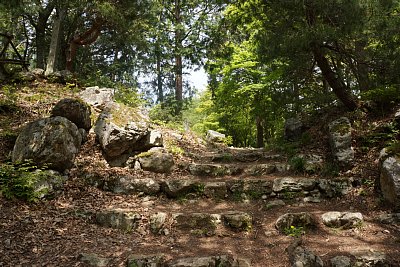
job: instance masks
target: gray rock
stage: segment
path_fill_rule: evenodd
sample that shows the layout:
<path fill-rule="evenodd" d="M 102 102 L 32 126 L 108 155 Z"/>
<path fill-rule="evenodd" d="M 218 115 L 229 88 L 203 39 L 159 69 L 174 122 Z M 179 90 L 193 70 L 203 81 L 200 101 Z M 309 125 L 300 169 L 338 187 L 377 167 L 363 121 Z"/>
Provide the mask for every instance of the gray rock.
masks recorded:
<path fill-rule="evenodd" d="M 228 256 L 223 255 L 221 256 L 199 257 L 186 258 L 180 259 L 175 260 L 168 264 L 168 267 L 212 267 L 216 266 L 227 267 L 240 267 L 240 265 L 234 265 L 236 264 L 232 258 Z M 246 265 L 242 265 L 243 267 Z"/>
<path fill-rule="evenodd" d="M 304 171 L 307 173 L 311 174 L 319 172 L 323 167 L 324 162 L 322 156 L 314 154 L 308 154 L 306 155 L 300 155 L 304 160 L 305 162 L 304 167 Z"/>
<path fill-rule="evenodd" d="M 148 195 L 155 195 L 159 193 L 161 189 L 161 187 L 159 183 L 153 179 L 149 178 L 138 179 L 131 176 L 117 176 L 112 178 L 105 182 L 104 189 L 116 193 L 130 194 L 134 193 L 138 193 L 142 192 Z"/>
<path fill-rule="evenodd" d="M 276 172 L 277 169 L 275 164 L 268 163 L 270 164 L 257 164 L 245 170 L 245 174 L 253 176 L 258 176 L 270 174 Z"/>
<path fill-rule="evenodd" d="M 302 212 L 298 213 L 287 213 L 285 214 L 280 216 L 277 220 L 275 224 L 276 229 L 282 233 L 284 233 L 293 226 L 296 227 L 315 227 L 316 223 L 314 219 L 310 213 L 306 212 Z"/>
<path fill-rule="evenodd" d="M 111 88 L 100 88 L 97 86 L 93 87 L 89 87 L 87 88 L 83 91 L 79 93 L 80 98 L 90 105 L 96 108 L 104 108 L 108 103 L 113 102 L 115 91 L 115 89 Z"/>
<path fill-rule="evenodd" d="M 400 224 L 400 213 L 393 213 L 389 214 L 383 214 L 379 216 L 379 221 L 384 224 L 392 224 L 397 225 L 395 224 Z"/>
<path fill-rule="evenodd" d="M 269 201 L 266 205 L 266 207 L 265 205 L 266 209 L 273 209 L 273 208 L 285 206 L 287 204 L 282 200 L 271 200 L 273 201 Z"/>
<path fill-rule="evenodd" d="M 127 263 L 127 267 L 161 267 L 165 266 L 165 257 L 162 253 L 158 255 L 132 255 L 128 258 Z"/>
<path fill-rule="evenodd" d="M 383 161 L 381 169 L 380 180 L 380 185 L 383 197 L 387 203 L 391 205 L 395 210 L 400 210 L 400 159 L 396 157 L 389 157 Z"/>
<path fill-rule="evenodd" d="M 109 266 L 110 260 L 109 258 L 104 258 L 99 256 L 95 254 L 87 253 L 81 253 L 78 258 L 79 258 L 80 261 L 90 266 L 99 267 L 104 267 Z"/>
<path fill-rule="evenodd" d="M 216 227 L 219 222 L 219 216 L 211 214 L 203 213 L 193 213 L 189 214 L 174 214 L 173 216 L 175 219 L 176 223 L 175 227 L 180 230 L 186 231 L 190 231 L 192 234 L 202 236 L 211 236 L 215 234 Z"/>
<path fill-rule="evenodd" d="M 361 249 L 359 250 L 351 251 L 350 254 L 354 256 L 356 259 L 356 266 L 377 267 L 381 267 L 385 266 L 389 267 L 391 265 L 389 265 L 387 257 L 385 253 L 371 249 Z"/>
<path fill-rule="evenodd" d="M 329 124 L 330 140 L 331 149 L 334 157 L 337 161 L 339 163 L 346 166 L 350 165 L 354 158 L 354 150 L 351 145 L 352 143 L 352 138 L 351 134 L 352 128 L 349 119 L 345 117 L 342 117 L 334 121 Z"/>
<path fill-rule="evenodd" d="M 96 213 L 96 223 L 101 226 L 119 229 L 130 232 L 135 230 L 138 226 L 139 221 L 141 220 L 141 216 L 137 213 L 118 209 L 117 209 L 113 210 L 104 211 Z"/>
<path fill-rule="evenodd" d="M 350 192 L 351 188 L 352 188 L 352 184 L 351 180 L 347 179 L 321 179 L 317 180 L 319 190 L 323 196 L 331 198 L 334 197 L 339 197 L 345 195 Z"/>
<path fill-rule="evenodd" d="M 44 69 L 39 68 L 35 68 L 29 71 L 37 77 L 44 77 L 45 71 Z"/>
<path fill-rule="evenodd" d="M 72 82 L 74 78 L 73 74 L 70 71 L 66 70 L 62 70 L 60 71 L 56 71 L 49 74 L 46 77 L 49 81 L 58 83 L 62 83 L 64 84 L 68 82 Z"/>
<path fill-rule="evenodd" d="M 66 180 L 66 178 L 60 175 L 58 172 L 50 170 L 37 170 L 36 173 L 39 178 L 33 186 L 34 187 L 35 195 L 40 199 L 55 195 L 63 189 L 64 183 Z"/>
<path fill-rule="evenodd" d="M 313 191 L 316 187 L 317 183 L 315 179 L 307 178 L 300 178 L 284 177 L 282 178 L 276 178 L 273 183 L 273 191 L 277 193 L 280 192 L 299 192 L 304 190 L 309 191 Z"/>
<path fill-rule="evenodd" d="M 172 155 L 168 153 L 163 149 L 156 148 L 152 148 L 147 152 L 137 155 L 139 164 L 140 163 L 141 167 L 143 170 L 155 172 L 160 173 L 170 173 L 172 170 L 173 165 L 174 167 L 174 160 Z"/>
<path fill-rule="evenodd" d="M 86 131 L 89 131 L 91 127 L 91 112 L 90 108 L 87 104 L 80 100 L 76 99 L 71 99 L 67 98 L 59 101 L 53 108 L 51 112 L 51 116 L 54 117 L 58 116 L 66 118 L 75 124 L 78 128 L 82 128 Z"/>
<path fill-rule="evenodd" d="M 204 187 L 204 195 L 207 197 L 211 198 L 224 199 L 227 194 L 227 187 L 225 182 L 208 182 L 210 183 L 206 183 Z"/>
<path fill-rule="evenodd" d="M 193 163 L 188 165 L 188 169 L 190 173 L 191 174 L 197 176 L 220 176 L 231 175 L 235 175 L 239 174 L 243 172 L 243 168 L 239 167 L 235 165 L 229 165 L 207 164 L 199 164 Z"/>
<path fill-rule="evenodd" d="M 210 130 L 208 130 L 207 133 L 206 138 L 208 142 L 222 142 L 224 141 L 226 137 L 225 134 L 220 133 L 216 131 Z"/>
<path fill-rule="evenodd" d="M 47 166 L 51 169 L 56 170 L 61 172 L 72 167 L 74 160 L 80 149 L 82 141 L 82 138 L 78 130 L 77 126 L 64 117 L 54 117 L 37 120 L 26 125 L 16 140 L 12 154 L 12 160 L 14 163 L 18 162 L 22 162 L 26 160 L 31 160 L 39 166 Z"/>
<path fill-rule="evenodd" d="M 135 151 L 140 151 L 141 145 L 141 141 L 149 132 L 146 120 L 136 111 L 124 106 L 114 103 L 109 103 L 100 115 L 96 123 L 95 128 L 96 137 L 104 153 L 106 159 L 111 166 L 119 167 L 123 167 L 128 159 L 133 155 Z"/>
<path fill-rule="evenodd" d="M 153 234 L 160 234 L 165 223 L 167 218 L 167 213 L 161 212 L 157 212 L 159 213 L 153 214 L 150 218 L 150 229 Z"/>
<path fill-rule="evenodd" d="M 222 214 L 222 217 L 226 225 L 227 225 L 232 228 L 239 230 L 246 231 L 250 231 L 252 228 L 252 217 L 248 213 L 242 212 L 230 212 Z"/>
<path fill-rule="evenodd" d="M 153 147 L 159 147 L 163 146 L 163 140 L 162 133 L 156 130 L 151 130 L 147 136 L 146 135 L 146 139 L 145 146 L 150 148 Z"/>
<path fill-rule="evenodd" d="M 323 214 L 322 216 L 322 220 L 325 225 L 329 227 L 341 228 L 346 229 L 354 228 L 358 226 L 363 223 L 363 217 L 361 213 L 345 212 L 338 212 L 334 211 L 332 212 L 328 212 Z"/>
<path fill-rule="evenodd" d="M 285 121 L 284 134 L 284 136 L 286 140 L 295 141 L 300 139 L 302 135 L 303 131 L 303 123 L 297 118 L 290 118 Z"/>
<path fill-rule="evenodd" d="M 322 259 L 311 251 L 301 246 L 301 240 L 296 239 L 287 249 L 287 251 L 289 255 L 289 260 L 292 267 L 323 267 L 324 265 Z"/>
<path fill-rule="evenodd" d="M 162 185 L 162 191 L 169 197 L 175 198 L 181 196 L 185 195 L 189 193 L 195 193 L 196 189 L 199 185 L 198 181 L 187 179 L 183 180 L 168 180 L 163 182 Z"/>
<path fill-rule="evenodd" d="M 330 260 L 331 266 L 334 267 L 351 267 L 351 259 L 349 257 L 345 256 L 337 256 L 331 259 Z"/>

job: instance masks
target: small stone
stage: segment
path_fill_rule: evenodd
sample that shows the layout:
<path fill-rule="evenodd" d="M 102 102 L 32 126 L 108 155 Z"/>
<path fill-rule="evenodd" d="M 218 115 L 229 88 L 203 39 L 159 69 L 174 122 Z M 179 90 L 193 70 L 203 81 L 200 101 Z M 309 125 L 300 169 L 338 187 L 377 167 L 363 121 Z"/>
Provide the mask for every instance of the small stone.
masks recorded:
<path fill-rule="evenodd" d="M 344 229 L 348 229 L 357 227 L 358 226 L 362 223 L 363 223 L 363 217 L 361 213 L 345 212 L 327 212 L 322 215 L 322 220 L 325 225 L 329 227 L 340 227 Z"/>
<path fill-rule="evenodd" d="M 303 212 L 299 213 L 287 213 L 279 217 L 275 224 L 277 230 L 281 232 L 281 233 L 285 233 L 286 230 L 291 228 L 292 226 L 295 227 L 313 227 L 317 224 L 316 223 L 314 219 L 310 213 L 306 212 Z"/>
<path fill-rule="evenodd" d="M 222 215 L 222 217 L 226 224 L 232 228 L 246 231 L 251 230 L 252 226 L 252 218 L 249 214 L 242 212 L 230 212 Z"/>
<path fill-rule="evenodd" d="M 278 207 L 284 206 L 287 204 L 284 201 L 279 199 L 280 200 L 273 200 L 268 202 L 265 207 L 267 208 L 265 209 L 270 209 Z"/>
<path fill-rule="evenodd" d="M 163 212 L 159 212 L 155 214 L 153 214 L 150 218 L 150 229 L 153 234 L 160 234 L 160 230 L 161 232 L 164 225 L 167 217 L 167 214 Z"/>

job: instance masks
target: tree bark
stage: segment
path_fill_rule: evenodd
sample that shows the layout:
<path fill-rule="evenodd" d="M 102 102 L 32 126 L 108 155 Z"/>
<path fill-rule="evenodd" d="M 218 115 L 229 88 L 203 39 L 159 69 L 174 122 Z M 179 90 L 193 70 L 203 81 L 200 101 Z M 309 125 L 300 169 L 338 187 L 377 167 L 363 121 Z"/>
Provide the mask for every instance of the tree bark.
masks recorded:
<path fill-rule="evenodd" d="M 34 26 L 36 33 L 36 67 L 39 68 L 44 69 L 46 60 L 45 61 L 46 49 L 47 45 L 46 44 L 46 28 L 48 19 L 52 12 L 55 6 L 55 1 L 49 1 L 48 5 L 43 9 L 40 10 L 38 15 L 38 19 L 37 23 L 35 23 L 30 19 L 33 26 Z"/>
<path fill-rule="evenodd" d="M 342 103 L 350 110 L 354 110 L 358 108 L 359 104 L 354 97 L 350 92 L 350 89 L 339 77 L 331 68 L 327 59 L 323 53 L 318 45 L 314 43 L 312 46 L 312 51 L 315 59 L 319 68 L 321 69 L 322 75 L 327 82 L 330 86 L 335 94 Z"/>
<path fill-rule="evenodd" d="M 63 21 L 64 17 L 66 14 L 66 10 L 65 10 L 60 9 L 54 21 L 53 30 L 51 38 L 51 42 L 50 47 L 46 68 L 45 75 L 48 75 L 54 72 L 56 67 L 56 61 L 60 50 L 59 46 L 60 42 L 60 36 L 61 22 Z"/>
<path fill-rule="evenodd" d="M 181 4 L 181 0 L 175 0 L 175 98 L 177 102 L 177 108 L 176 113 L 180 115 L 183 97 L 183 80 L 182 73 L 183 75 L 182 54 L 182 39 L 184 34 L 182 30 Z"/>
<path fill-rule="evenodd" d="M 72 72 L 73 70 L 73 62 L 76 56 L 77 50 L 79 46 L 85 45 L 89 45 L 95 42 L 100 34 L 101 32 L 101 28 L 103 24 L 103 20 L 99 18 L 97 18 L 94 22 L 90 29 L 89 29 L 83 33 L 76 36 L 71 40 L 69 50 L 68 57 L 67 55 L 66 69 Z"/>
<path fill-rule="evenodd" d="M 368 91 L 370 87 L 369 72 L 368 66 L 366 62 L 367 60 L 366 52 L 365 50 L 366 42 L 362 41 L 357 41 L 355 44 L 355 53 L 357 58 L 356 67 L 357 71 L 357 75 L 356 75 L 360 89 L 360 91 Z"/>
<path fill-rule="evenodd" d="M 163 87 L 162 80 L 161 58 L 161 51 L 160 46 L 157 42 L 156 47 L 156 52 L 155 50 L 156 58 L 156 63 L 157 81 L 157 89 L 158 103 L 163 103 L 164 101 Z"/>
<path fill-rule="evenodd" d="M 264 147 L 264 128 L 262 123 L 262 119 L 259 117 L 258 116 L 256 120 L 257 136 L 257 147 L 260 148 Z"/>
<path fill-rule="evenodd" d="M 313 40 L 310 44 L 311 50 L 316 61 L 318 66 L 321 70 L 322 75 L 327 82 L 330 86 L 337 97 L 349 110 L 354 110 L 358 108 L 359 104 L 351 93 L 350 89 L 337 73 L 334 72 L 331 67 L 328 60 L 325 55 L 319 43 Z M 309 27 L 312 28 L 316 25 L 316 17 L 314 5 L 314 0 L 305 0 L 304 3 L 305 7 L 306 19 Z"/>

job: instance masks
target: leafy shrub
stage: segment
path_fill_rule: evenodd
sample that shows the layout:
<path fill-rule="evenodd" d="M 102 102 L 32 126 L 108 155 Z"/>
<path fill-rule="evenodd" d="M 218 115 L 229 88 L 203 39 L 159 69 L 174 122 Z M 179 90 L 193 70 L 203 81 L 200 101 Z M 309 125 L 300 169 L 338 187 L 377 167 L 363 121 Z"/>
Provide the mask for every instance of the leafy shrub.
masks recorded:
<path fill-rule="evenodd" d="M 400 100 L 400 88 L 395 86 L 381 86 L 383 87 L 378 87 L 365 92 L 361 95 L 362 99 L 367 101 L 371 101 L 377 104 L 380 108 L 385 109 L 390 107 L 394 104 L 399 102 Z"/>
<path fill-rule="evenodd" d="M 128 87 L 122 85 L 118 85 L 115 92 L 115 101 L 127 105 L 125 106 L 134 107 L 138 107 L 145 103 L 144 102 L 144 101 L 139 93 L 138 93 L 137 89 Z"/>
<path fill-rule="evenodd" d="M 25 200 L 31 202 L 35 202 L 39 200 L 43 194 L 46 194 L 48 189 L 44 187 L 40 188 L 39 186 L 42 181 L 48 177 L 48 174 L 46 174 L 44 169 L 39 169 L 30 162 L 25 162 L 25 163 L 13 165 L 11 164 L 4 164 L 0 165 L 0 191 L 2 195 L 8 199 L 16 198 Z"/>
<path fill-rule="evenodd" d="M 305 171 L 306 160 L 302 157 L 297 156 L 293 157 L 289 160 L 289 163 L 293 170 L 297 173 L 304 173 Z"/>
<path fill-rule="evenodd" d="M 283 230 L 284 234 L 290 236 L 295 237 L 299 237 L 305 233 L 304 228 L 300 226 L 298 227 L 292 225 L 288 228 L 286 228 Z"/>

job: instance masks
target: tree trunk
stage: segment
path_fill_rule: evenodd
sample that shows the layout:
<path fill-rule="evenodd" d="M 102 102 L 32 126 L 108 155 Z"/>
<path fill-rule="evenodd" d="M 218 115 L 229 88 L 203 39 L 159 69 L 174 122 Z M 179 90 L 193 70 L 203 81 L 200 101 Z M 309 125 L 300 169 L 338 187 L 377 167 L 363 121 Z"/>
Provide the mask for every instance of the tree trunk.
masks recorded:
<path fill-rule="evenodd" d="M 101 28 L 103 24 L 103 20 L 99 18 L 97 18 L 94 22 L 90 29 L 81 34 L 78 35 L 73 38 L 70 43 L 69 52 L 67 57 L 66 68 L 68 70 L 72 72 L 73 70 L 73 62 L 75 58 L 77 52 L 77 48 L 80 46 L 85 45 L 89 45 L 95 42 L 100 34 L 101 32 Z"/>
<path fill-rule="evenodd" d="M 350 92 L 350 88 L 344 83 L 344 81 L 339 78 L 339 75 L 334 72 L 330 66 L 328 61 L 318 45 L 314 43 L 312 46 L 312 51 L 315 59 L 319 68 L 321 69 L 322 75 L 327 82 L 330 86 L 335 94 L 342 103 L 350 110 L 354 110 L 358 108 L 359 104 L 354 97 Z"/>
<path fill-rule="evenodd" d="M 317 42 L 313 41 L 310 47 L 318 66 L 321 70 L 322 75 L 327 82 L 330 86 L 335 94 L 342 103 L 350 110 L 354 110 L 358 108 L 359 104 L 351 93 L 350 89 L 340 77 L 338 74 L 333 71 L 330 65 L 328 60 L 325 55 L 320 46 Z M 305 0 L 304 2 L 307 22 L 310 28 L 315 27 L 316 21 L 316 17 L 314 4 L 314 0 Z"/>
<path fill-rule="evenodd" d="M 162 79 L 161 60 L 161 53 L 159 44 L 156 44 L 156 63 L 157 81 L 157 89 L 158 103 L 163 103 L 164 101 L 163 88 Z"/>
<path fill-rule="evenodd" d="M 355 44 L 355 53 L 357 57 L 356 67 L 357 71 L 356 75 L 360 89 L 360 91 L 368 91 L 370 87 L 369 75 L 368 74 L 369 71 L 367 63 L 366 64 L 367 58 L 365 49 L 366 43 L 365 41 L 357 41 Z"/>
<path fill-rule="evenodd" d="M 46 60 L 45 59 L 47 45 L 46 42 L 46 28 L 48 19 L 52 12 L 55 6 L 55 1 L 49 1 L 49 2 L 45 8 L 39 11 L 37 24 L 35 23 L 30 19 L 33 26 L 34 26 L 36 33 L 36 67 L 39 68 L 44 69 Z"/>
<path fill-rule="evenodd" d="M 175 113 L 180 114 L 182 106 L 183 94 L 183 80 L 182 73 L 183 75 L 182 54 L 182 48 L 183 50 L 182 43 L 183 33 L 182 29 L 181 4 L 180 0 L 175 0 L 175 98 L 177 102 L 177 109 Z"/>
<path fill-rule="evenodd" d="M 264 147 L 264 128 L 262 123 L 262 119 L 259 117 L 258 116 L 256 120 L 257 136 L 257 147 L 260 148 Z"/>
<path fill-rule="evenodd" d="M 60 50 L 59 46 L 60 42 L 60 35 L 61 23 L 64 18 L 66 11 L 64 10 L 60 10 L 57 15 L 54 21 L 53 29 L 51 39 L 49 54 L 47 62 L 46 70 L 45 75 L 48 75 L 54 72 L 56 67 L 56 61 Z"/>

